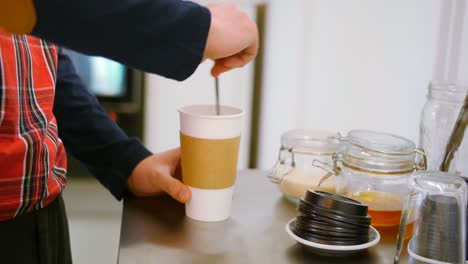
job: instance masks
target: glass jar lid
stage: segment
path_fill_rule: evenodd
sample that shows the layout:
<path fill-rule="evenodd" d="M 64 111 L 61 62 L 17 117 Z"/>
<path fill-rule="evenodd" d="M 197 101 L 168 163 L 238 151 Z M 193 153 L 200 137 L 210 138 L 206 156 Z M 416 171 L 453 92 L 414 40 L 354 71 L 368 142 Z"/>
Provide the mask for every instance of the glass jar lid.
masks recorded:
<path fill-rule="evenodd" d="M 401 155 L 414 153 L 415 147 L 416 149 L 415 143 L 410 140 L 403 137 L 387 133 L 378 132 L 367 130 L 353 130 L 348 133 L 347 138 L 341 138 L 345 141 L 360 148 L 370 150 L 368 151 L 376 152 L 384 154 L 390 154 Z"/>
<path fill-rule="evenodd" d="M 297 129 L 284 132 L 281 136 L 281 146 L 278 157 L 278 161 L 268 174 L 268 176 L 272 182 L 278 183 L 282 181 L 283 177 L 294 171 L 296 165 L 295 158 L 295 154 L 317 156 L 328 156 L 331 158 L 334 154 L 338 152 L 341 145 L 335 133 L 321 130 L 303 129 Z M 310 164 L 312 166 L 312 159 Z"/>
<path fill-rule="evenodd" d="M 343 165 L 351 168 L 363 170 L 373 173 L 389 173 L 394 174 L 410 172 L 416 169 L 422 168 L 425 166 L 423 159 L 417 161 L 417 154 L 422 152 L 416 148 L 415 143 L 410 140 L 403 137 L 387 133 L 377 132 L 369 130 L 353 130 L 348 133 L 347 137 L 339 137 L 345 143 L 341 158 Z"/>
<path fill-rule="evenodd" d="M 321 155 L 331 155 L 337 151 L 340 145 L 340 143 L 335 133 L 330 132 L 321 130 L 303 129 L 294 129 L 286 132 L 282 134 L 281 139 L 281 144 L 282 148 L 287 149 L 292 152 L 297 153 L 301 153 Z"/>

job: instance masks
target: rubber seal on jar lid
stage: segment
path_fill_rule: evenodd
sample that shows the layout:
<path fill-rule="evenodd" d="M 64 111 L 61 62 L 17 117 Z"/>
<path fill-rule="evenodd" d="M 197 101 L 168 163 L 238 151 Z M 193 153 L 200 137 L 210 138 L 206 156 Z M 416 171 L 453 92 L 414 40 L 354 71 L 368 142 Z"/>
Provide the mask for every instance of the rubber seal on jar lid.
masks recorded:
<path fill-rule="evenodd" d="M 365 216 L 367 215 L 368 207 L 367 205 L 355 200 L 339 195 L 321 191 L 307 190 L 306 194 L 304 198 L 309 203 L 325 208 L 341 212 L 346 215 Z"/>

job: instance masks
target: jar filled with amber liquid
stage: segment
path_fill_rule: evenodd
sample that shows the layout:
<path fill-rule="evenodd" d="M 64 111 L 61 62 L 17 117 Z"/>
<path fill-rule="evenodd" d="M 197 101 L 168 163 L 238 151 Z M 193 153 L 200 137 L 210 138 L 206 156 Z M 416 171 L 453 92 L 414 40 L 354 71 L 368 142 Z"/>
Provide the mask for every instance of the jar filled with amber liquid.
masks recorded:
<path fill-rule="evenodd" d="M 332 162 L 332 157 L 339 149 L 340 144 L 335 133 L 325 131 L 306 129 L 296 129 L 282 133 L 278 161 L 271 171 L 267 174 L 271 181 L 278 184 L 280 190 L 289 202 L 297 203 L 305 194 L 308 189 L 318 190 L 335 193 L 336 189 L 335 179 L 331 179 L 327 181 L 319 186 L 319 182 L 328 172 L 311 165 L 315 159 L 325 163 Z"/>
<path fill-rule="evenodd" d="M 426 168 L 424 151 L 417 148 L 411 140 L 395 135 L 366 130 L 351 130 L 346 137 L 340 135 L 339 138 L 342 143 L 342 152 L 334 156 L 335 162 L 332 166 L 318 162 L 313 163 L 319 167 L 327 168 L 336 176 L 337 193 L 368 204 L 368 213 L 372 217 L 371 224 L 376 227 L 397 227 L 400 222 L 403 200 L 408 191 L 408 178 L 416 170 L 422 170 Z"/>

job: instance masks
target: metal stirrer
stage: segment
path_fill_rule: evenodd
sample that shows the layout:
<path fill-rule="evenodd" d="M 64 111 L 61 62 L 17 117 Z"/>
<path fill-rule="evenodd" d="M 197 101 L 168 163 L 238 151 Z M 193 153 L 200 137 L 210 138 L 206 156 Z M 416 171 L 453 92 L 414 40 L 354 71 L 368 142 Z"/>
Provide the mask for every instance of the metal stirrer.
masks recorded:
<path fill-rule="evenodd" d="M 220 115 L 220 108 L 219 91 L 219 81 L 218 77 L 215 77 L 215 91 L 216 107 L 216 115 Z"/>

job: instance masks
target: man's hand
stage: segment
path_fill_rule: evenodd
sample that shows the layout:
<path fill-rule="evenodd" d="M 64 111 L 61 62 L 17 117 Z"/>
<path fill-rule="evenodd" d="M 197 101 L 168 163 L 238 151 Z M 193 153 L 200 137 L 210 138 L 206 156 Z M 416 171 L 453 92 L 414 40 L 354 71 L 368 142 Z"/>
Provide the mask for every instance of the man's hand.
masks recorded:
<path fill-rule="evenodd" d="M 168 194 L 180 202 L 185 203 L 191 199 L 191 194 L 190 189 L 179 180 L 181 176 L 180 173 L 180 148 L 177 148 L 150 156 L 139 163 L 135 168 L 128 180 L 128 186 L 131 192 L 137 196 L 151 196 L 166 193 Z"/>
<path fill-rule="evenodd" d="M 238 67 L 242 67 L 251 61 L 257 55 L 258 45 L 258 30 L 255 22 L 250 19 L 245 12 L 239 11 L 232 2 L 222 4 L 211 4 L 207 6 L 211 13 L 211 23 L 204 55 L 204 59 L 211 59 L 216 62 L 210 73 L 215 77 L 222 73 Z"/>

